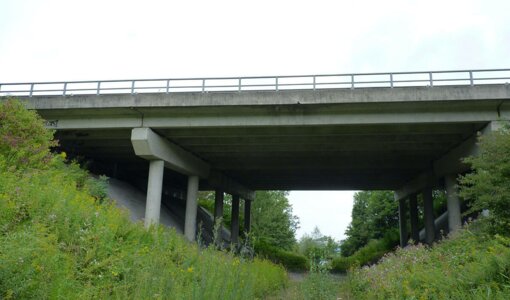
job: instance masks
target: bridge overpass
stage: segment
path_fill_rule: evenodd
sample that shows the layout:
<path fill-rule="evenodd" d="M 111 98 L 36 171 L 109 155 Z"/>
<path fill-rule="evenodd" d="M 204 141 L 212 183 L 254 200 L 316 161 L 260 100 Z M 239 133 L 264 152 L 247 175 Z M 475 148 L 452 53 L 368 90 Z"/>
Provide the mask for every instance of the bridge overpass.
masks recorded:
<path fill-rule="evenodd" d="M 460 204 L 455 192 L 456 176 L 468 170 L 460 158 L 476 153 L 476 140 L 479 133 L 486 134 L 500 126 L 501 121 L 510 119 L 510 69 L 452 71 L 225 78 L 205 78 L 16 83 L 0 83 L 0 96 L 17 96 L 47 120 L 47 126 L 56 130 L 56 135 L 67 152 L 92 159 L 111 174 L 128 174 L 147 185 L 146 224 L 158 223 L 162 186 L 174 186 L 187 190 L 187 202 L 185 234 L 191 241 L 195 236 L 196 190 L 217 190 L 215 216 L 222 216 L 223 191 L 233 195 L 234 219 L 238 214 L 239 197 L 246 200 L 247 215 L 256 190 L 359 190 L 392 189 L 400 202 L 402 245 L 408 240 L 407 215 L 411 217 L 410 236 L 415 240 L 418 233 L 416 195 L 423 193 L 427 242 L 434 241 L 434 219 L 432 213 L 432 189 L 447 189 L 448 195 L 449 224 L 452 231 L 460 225 Z M 239 221 L 233 220 L 234 228 Z"/>

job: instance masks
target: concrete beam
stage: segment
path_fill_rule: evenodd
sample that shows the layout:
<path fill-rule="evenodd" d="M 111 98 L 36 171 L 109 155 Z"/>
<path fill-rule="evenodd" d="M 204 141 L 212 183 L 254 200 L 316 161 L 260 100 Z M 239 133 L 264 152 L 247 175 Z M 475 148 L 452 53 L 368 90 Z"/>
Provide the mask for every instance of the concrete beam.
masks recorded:
<path fill-rule="evenodd" d="M 118 129 L 144 126 L 157 129 L 174 128 L 234 127 L 239 126 L 249 127 L 272 126 L 308 126 L 331 125 L 357 125 L 364 124 L 368 125 L 389 124 L 423 124 L 485 122 L 496 119 L 498 114 L 493 107 L 474 112 L 467 111 L 443 111 L 417 112 L 419 109 L 407 111 L 387 111 L 378 104 L 370 111 L 334 111 L 329 107 L 321 111 L 314 107 L 300 108 L 298 112 L 292 111 L 284 113 L 278 111 L 277 107 L 269 108 L 259 108 L 244 112 L 231 112 L 218 110 L 214 115 L 207 115 L 198 108 L 196 115 L 174 112 L 168 116 L 151 116 L 149 112 L 143 118 L 143 123 L 141 116 L 111 117 L 96 118 L 92 115 L 70 116 L 63 115 L 47 116 L 42 113 L 43 117 L 55 126 L 48 126 L 53 129 Z"/>
<path fill-rule="evenodd" d="M 428 187 L 433 187 L 437 185 L 437 179 L 432 171 L 428 171 L 423 173 L 417 177 L 407 183 L 400 189 L 395 191 L 395 199 L 399 200 L 407 198 L 419 192 L 425 187 L 430 186 Z"/>
<path fill-rule="evenodd" d="M 396 192 L 398 199 L 402 199 L 408 197 L 413 194 L 417 193 L 424 188 L 429 186 L 434 187 L 438 185 L 438 180 L 449 174 L 458 174 L 469 170 L 469 165 L 462 162 L 463 158 L 477 155 L 479 150 L 477 145 L 479 136 L 482 135 L 486 135 L 501 128 L 505 122 L 503 121 L 491 121 L 486 126 L 463 142 L 449 151 L 443 156 L 432 163 L 432 171 L 428 171 L 423 173 L 406 184 Z"/>
<path fill-rule="evenodd" d="M 154 133 L 150 128 L 143 127 L 141 128 L 133 128 L 131 136 L 131 140 L 136 155 L 149 160 L 161 160 L 165 162 L 165 166 L 173 170 L 188 175 L 197 175 L 202 178 L 208 178 L 210 170 L 210 168 L 208 164 L 176 145 Z"/>
<path fill-rule="evenodd" d="M 212 170 L 208 164 L 180 147 L 155 133 L 149 128 L 144 127 L 142 128 L 133 128 L 131 136 L 131 141 L 136 155 L 149 160 L 163 160 L 168 168 L 187 175 L 197 175 L 202 178 L 207 180 L 210 185 L 215 188 L 219 188 L 228 193 L 237 194 L 245 199 L 254 200 L 255 196 L 255 192 L 218 171 Z"/>

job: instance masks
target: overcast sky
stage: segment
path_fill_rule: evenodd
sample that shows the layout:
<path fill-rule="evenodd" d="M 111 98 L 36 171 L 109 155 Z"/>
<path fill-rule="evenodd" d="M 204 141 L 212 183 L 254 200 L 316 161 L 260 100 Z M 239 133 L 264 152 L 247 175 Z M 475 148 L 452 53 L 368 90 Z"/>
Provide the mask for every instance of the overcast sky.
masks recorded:
<path fill-rule="evenodd" d="M 510 68 L 510 1 L 470 0 L 456 1 L 437 0 L 415 1 L 300 1 L 266 0 L 248 1 L 138 1 L 0 0 L 0 82 L 151 78 L 178 77 L 276 75 L 346 73 L 494 68 Z M 312 231 L 316 224 L 323 233 L 341 239 L 349 221 L 353 193 L 327 192 L 315 193 L 292 192 L 290 198 L 301 221 L 300 234 Z"/>

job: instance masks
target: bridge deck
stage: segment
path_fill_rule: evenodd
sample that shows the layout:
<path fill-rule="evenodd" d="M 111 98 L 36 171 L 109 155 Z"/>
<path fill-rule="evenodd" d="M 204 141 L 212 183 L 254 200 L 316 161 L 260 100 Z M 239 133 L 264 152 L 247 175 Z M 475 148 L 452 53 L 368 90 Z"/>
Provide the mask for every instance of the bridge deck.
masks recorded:
<path fill-rule="evenodd" d="M 508 85 L 381 88 L 316 90 L 269 91 L 159 94 L 133 94 L 63 96 L 36 96 L 23 98 L 47 120 L 49 126 L 57 129 L 57 136 L 67 151 L 88 157 L 106 165 L 116 164 L 122 172 L 147 176 L 147 162 L 135 156 L 130 140 L 131 129 L 137 127 L 149 127 L 162 136 L 205 161 L 211 166 L 253 189 L 396 189 L 430 168 L 433 163 L 449 151 L 471 137 L 487 123 L 500 118 L 510 118 L 510 89 Z M 178 174 L 169 172 L 168 180 L 185 183 L 185 178 Z M 202 182 L 201 186 L 207 189 L 207 182 Z"/>

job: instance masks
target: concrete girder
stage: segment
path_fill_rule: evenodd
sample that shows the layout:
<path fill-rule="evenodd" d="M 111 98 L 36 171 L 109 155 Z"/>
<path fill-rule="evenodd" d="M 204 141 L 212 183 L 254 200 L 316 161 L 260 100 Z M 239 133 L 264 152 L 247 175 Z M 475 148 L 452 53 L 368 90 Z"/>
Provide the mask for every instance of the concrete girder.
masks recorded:
<path fill-rule="evenodd" d="M 136 155 L 149 160 L 161 160 L 165 161 L 165 166 L 178 172 L 188 175 L 196 175 L 207 180 L 212 187 L 219 188 L 228 193 L 237 194 L 245 199 L 254 200 L 255 196 L 255 192 L 249 189 L 232 179 L 215 170 L 211 170 L 210 166 L 205 162 L 188 152 L 155 133 L 149 128 L 134 128 L 132 131 L 131 141 Z"/>
<path fill-rule="evenodd" d="M 141 128 L 135 128 L 132 130 L 131 141 L 136 155 L 149 160 L 162 160 L 165 162 L 165 166 L 171 169 L 187 175 L 196 175 L 202 178 L 206 178 L 209 176 L 210 168 L 208 164 L 174 144 L 153 132 L 150 128 L 143 127 Z"/>
<path fill-rule="evenodd" d="M 156 116 L 146 115 L 142 118 L 141 116 L 100 118 L 88 117 L 84 115 L 75 117 L 57 116 L 53 119 L 49 116 L 42 115 L 48 120 L 55 122 L 56 126 L 49 128 L 56 129 L 114 129 L 131 128 L 143 126 L 153 128 L 187 128 L 216 127 L 229 127 L 242 126 L 246 127 L 269 126 L 304 126 L 374 124 L 407 124 L 442 123 L 446 120 L 451 123 L 476 122 L 487 122 L 498 117 L 493 107 L 489 109 L 476 112 L 454 111 L 438 111 L 417 113 L 416 111 L 402 112 L 387 112 L 383 111 L 363 112 L 340 112 L 336 113 L 332 111 L 321 113 L 307 113 L 306 110 L 297 114 L 282 114 L 268 109 L 263 113 L 252 114 L 248 112 L 244 114 L 237 113 L 231 114 L 219 111 L 213 115 L 207 115 L 199 114 L 194 116 L 188 115 Z"/>
<path fill-rule="evenodd" d="M 425 187 L 434 187 L 438 186 L 439 180 L 444 177 L 450 174 L 458 174 L 469 170 L 469 165 L 462 162 L 462 159 L 466 157 L 477 155 L 479 150 L 477 144 L 479 135 L 485 135 L 500 128 L 504 122 L 500 121 L 491 121 L 481 130 L 470 137 L 459 145 L 452 149 L 440 158 L 433 162 L 432 166 L 432 170 L 423 173 L 406 184 L 403 187 L 396 191 L 397 198 L 402 199 L 406 198 L 413 194 L 417 193 Z"/>

